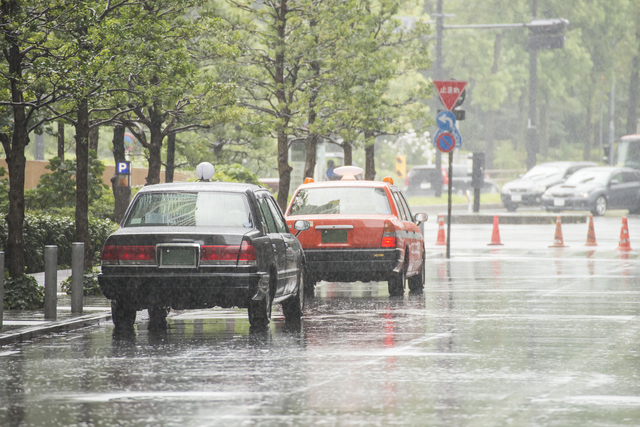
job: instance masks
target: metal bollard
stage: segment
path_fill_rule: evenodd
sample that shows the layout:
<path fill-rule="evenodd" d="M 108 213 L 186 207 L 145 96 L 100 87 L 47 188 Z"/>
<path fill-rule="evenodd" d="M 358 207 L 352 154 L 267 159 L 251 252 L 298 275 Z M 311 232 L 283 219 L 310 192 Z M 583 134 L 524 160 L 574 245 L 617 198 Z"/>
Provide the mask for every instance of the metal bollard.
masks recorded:
<path fill-rule="evenodd" d="M 56 320 L 57 316 L 57 251 L 58 247 L 55 245 L 46 245 L 44 249 L 45 267 L 45 302 L 44 317 L 48 320 Z"/>
<path fill-rule="evenodd" d="M 72 271 L 71 294 L 71 313 L 83 313 L 83 284 L 84 262 L 84 242 L 74 242 L 72 245 Z"/>
<path fill-rule="evenodd" d="M 0 250 L 0 330 L 2 329 L 3 325 L 3 313 L 4 291 L 4 252 Z"/>

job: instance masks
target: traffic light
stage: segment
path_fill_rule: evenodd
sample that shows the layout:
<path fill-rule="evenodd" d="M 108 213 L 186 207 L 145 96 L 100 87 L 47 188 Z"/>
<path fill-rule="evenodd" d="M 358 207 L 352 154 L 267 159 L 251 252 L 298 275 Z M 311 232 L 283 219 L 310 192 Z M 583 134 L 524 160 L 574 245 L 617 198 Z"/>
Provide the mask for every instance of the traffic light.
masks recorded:
<path fill-rule="evenodd" d="M 565 31 L 569 24 L 569 21 L 565 19 L 560 18 L 558 19 L 546 19 L 534 20 L 526 26 L 530 29 L 528 44 L 530 50 L 555 49 L 560 49 L 564 48 L 565 40 Z"/>
<path fill-rule="evenodd" d="M 405 179 L 406 177 L 406 156 L 404 155 L 396 155 L 396 177 L 400 179 Z"/>

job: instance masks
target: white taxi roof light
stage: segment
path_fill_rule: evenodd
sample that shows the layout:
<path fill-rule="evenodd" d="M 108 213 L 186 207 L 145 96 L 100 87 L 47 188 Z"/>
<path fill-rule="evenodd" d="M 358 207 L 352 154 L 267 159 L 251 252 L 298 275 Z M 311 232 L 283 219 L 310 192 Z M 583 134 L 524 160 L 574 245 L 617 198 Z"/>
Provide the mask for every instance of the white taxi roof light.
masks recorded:
<path fill-rule="evenodd" d="M 336 174 L 342 176 L 341 180 L 356 180 L 356 175 L 362 174 L 364 172 L 362 168 L 355 166 L 343 166 L 336 168 L 332 171 Z"/>
<path fill-rule="evenodd" d="M 214 176 L 215 172 L 215 168 L 211 163 L 207 162 L 203 162 L 198 164 L 196 170 L 196 175 L 200 181 L 208 181 Z"/>

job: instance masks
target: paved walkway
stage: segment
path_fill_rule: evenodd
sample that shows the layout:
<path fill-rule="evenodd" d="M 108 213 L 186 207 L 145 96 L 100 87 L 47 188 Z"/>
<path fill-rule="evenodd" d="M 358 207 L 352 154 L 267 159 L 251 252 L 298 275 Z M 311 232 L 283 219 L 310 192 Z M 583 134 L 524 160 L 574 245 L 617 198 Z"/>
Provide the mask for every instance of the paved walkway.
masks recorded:
<path fill-rule="evenodd" d="M 30 340 L 40 335 L 62 332 L 84 327 L 110 319 L 110 302 L 102 296 L 84 296 L 83 301 L 83 314 L 71 313 L 71 297 L 61 291 L 61 283 L 71 275 L 71 269 L 67 270 L 59 270 L 57 274 L 58 291 L 57 296 L 57 315 L 55 320 L 44 319 L 44 309 L 36 310 L 4 310 L 3 322 L 0 331 L 0 346 L 8 344 Z M 33 275 L 41 286 L 44 286 L 44 273 L 34 273 Z"/>

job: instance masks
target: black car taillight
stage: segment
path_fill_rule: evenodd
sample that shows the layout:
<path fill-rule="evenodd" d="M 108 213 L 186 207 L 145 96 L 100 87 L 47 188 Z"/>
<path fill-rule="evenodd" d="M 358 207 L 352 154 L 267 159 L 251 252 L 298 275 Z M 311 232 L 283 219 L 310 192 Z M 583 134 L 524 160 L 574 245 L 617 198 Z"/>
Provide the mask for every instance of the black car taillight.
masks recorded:
<path fill-rule="evenodd" d="M 243 240 L 240 248 L 240 252 L 238 258 L 238 265 L 257 265 L 257 257 L 255 248 L 251 241 Z"/>
<path fill-rule="evenodd" d="M 118 265 L 117 249 L 117 245 L 105 245 L 103 249 L 101 261 L 102 261 L 102 265 Z"/>
<path fill-rule="evenodd" d="M 218 264 L 223 263 L 227 264 L 236 262 L 240 248 L 240 246 L 234 245 L 230 246 L 222 245 L 210 245 L 206 246 L 201 246 L 201 264 Z"/>

